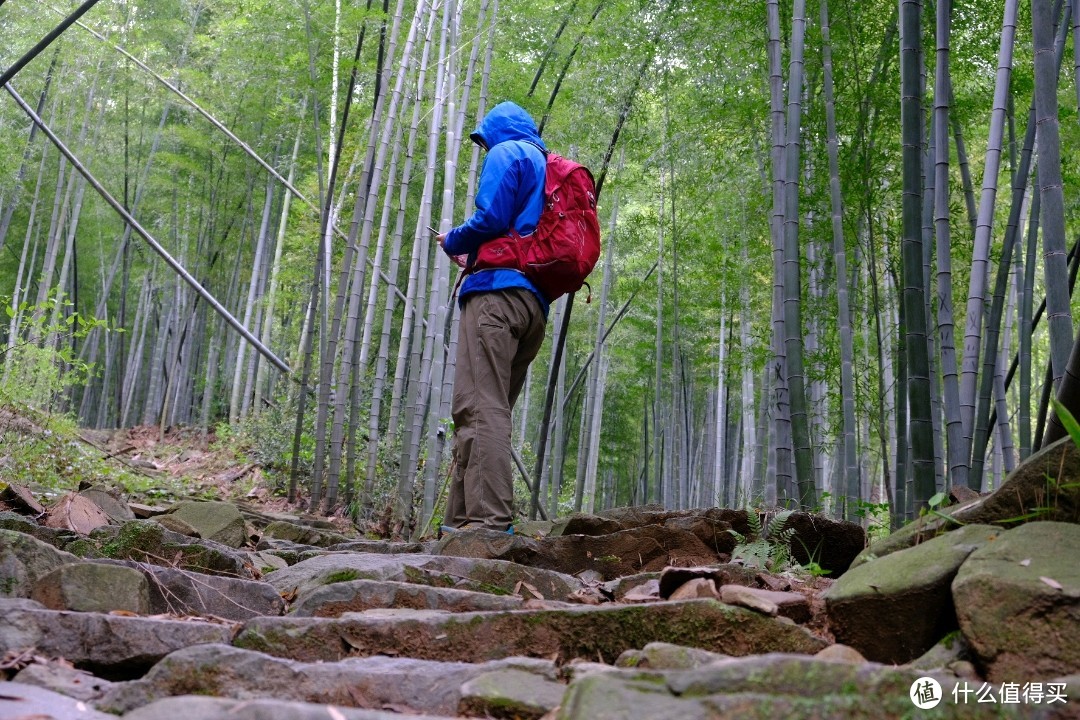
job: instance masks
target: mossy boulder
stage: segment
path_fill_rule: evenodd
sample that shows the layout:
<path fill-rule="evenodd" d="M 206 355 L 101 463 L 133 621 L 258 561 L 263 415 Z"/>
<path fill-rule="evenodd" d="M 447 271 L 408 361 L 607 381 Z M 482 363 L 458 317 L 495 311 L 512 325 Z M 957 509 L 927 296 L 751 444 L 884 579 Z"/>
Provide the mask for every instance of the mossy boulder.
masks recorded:
<path fill-rule="evenodd" d="M 244 519 L 238 508 L 230 503 L 215 501 L 200 502 L 196 501 L 184 501 L 173 506 L 170 514 L 182 520 L 197 530 L 202 538 L 213 540 L 233 548 L 238 548 L 244 544 L 247 538 Z"/>
<path fill-rule="evenodd" d="M 1080 569 L 1075 562 L 1080 550 L 1080 525 L 1054 522 L 1035 522 L 1004 532 L 997 541 L 987 544 L 967 558 L 951 586 L 960 627 L 980 666 L 992 681 L 1033 681 L 1080 673 L 1080 645 L 1077 640 L 1080 623 Z"/>
<path fill-rule="evenodd" d="M 245 578 L 251 578 L 250 566 L 241 555 L 230 548 L 208 540 L 195 540 L 167 530 L 155 520 L 132 520 L 119 527 L 100 528 L 90 536 L 99 544 L 101 555 L 106 558 L 128 560 L 171 566 L 203 573 Z"/>
<path fill-rule="evenodd" d="M 64 565 L 80 562 L 80 558 L 74 555 L 57 549 L 51 545 L 21 532 L 0 529 L 0 597 L 19 598 L 29 597 L 35 582 L 55 569 Z"/>
<path fill-rule="evenodd" d="M 728 658 L 730 656 L 701 649 L 662 642 L 647 643 L 641 650 L 628 650 L 618 657 L 615 664 L 619 667 L 659 670 L 682 670 L 695 668 Z"/>
<path fill-rule="evenodd" d="M 824 595 L 831 626 L 837 641 L 853 647 L 871 661 L 901 664 L 920 656 L 957 625 L 950 586 L 960 567 L 972 552 L 1004 532 L 993 526 L 973 525 L 856 567 L 844 574 Z"/>
<path fill-rule="evenodd" d="M 560 704 L 566 687 L 536 674 L 515 668 L 508 668 L 488 672 L 462 684 L 458 713 L 465 716 L 517 720 L 538 720 Z"/>
<path fill-rule="evenodd" d="M 106 613 L 118 610 L 143 615 L 150 613 L 149 583 L 144 574 L 135 569 L 117 565 L 84 562 L 61 566 L 37 580 L 31 592 L 31 598 L 50 609 Z"/>
<path fill-rule="evenodd" d="M 1070 438 L 1064 438 L 1030 456 L 992 493 L 964 503 L 943 508 L 924 516 L 873 544 L 856 559 L 852 567 L 923 542 L 964 525 L 989 524 L 1007 528 L 1033 521 L 1080 523 L 1080 452 Z"/>
<path fill-rule="evenodd" d="M 349 538 L 339 533 L 324 529 L 319 529 L 287 521 L 278 520 L 268 524 L 263 530 L 262 538 L 284 540 L 309 546 L 326 547 L 348 542 Z"/>

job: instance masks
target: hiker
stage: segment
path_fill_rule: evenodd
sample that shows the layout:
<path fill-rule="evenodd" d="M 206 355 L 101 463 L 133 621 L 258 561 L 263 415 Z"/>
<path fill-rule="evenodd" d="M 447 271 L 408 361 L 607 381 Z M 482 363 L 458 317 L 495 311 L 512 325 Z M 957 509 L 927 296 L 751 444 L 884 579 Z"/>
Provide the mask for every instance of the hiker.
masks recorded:
<path fill-rule="evenodd" d="M 442 532 L 479 527 L 512 533 L 513 478 L 511 448 L 511 420 L 513 407 L 524 384 L 527 369 L 543 342 L 549 305 L 543 294 L 520 270 L 499 266 L 500 250 L 516 240 L 510 234 L 528 235 L 534 231 L 544 206 L 546 151 L 531 115 L 511 101 L 494 106 L 469 137 L 487 152 L 475 199 L 475 212 L 462 224 L 436 237 L 448 256 L 468 256 L 465 277 L 459 288 L 460 323 L 452 408 L 454 424 L 453 469 Z"/>

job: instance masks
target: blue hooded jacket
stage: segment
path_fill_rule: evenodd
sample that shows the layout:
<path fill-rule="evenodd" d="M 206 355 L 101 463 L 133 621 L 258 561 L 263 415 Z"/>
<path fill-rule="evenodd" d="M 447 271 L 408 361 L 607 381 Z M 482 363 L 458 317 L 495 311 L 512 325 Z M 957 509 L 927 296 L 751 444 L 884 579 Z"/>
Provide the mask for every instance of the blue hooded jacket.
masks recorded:
<path fill-rule="evenodd" d="M 503 102 L 491 109 L 470 136 L 472 140 L 488 151 L 481 174 L 475 200 L 475 212 L 462 224 L 449 231 L 444 242 L 444 249 L 450 256 L 472 254 L 485 242 L 506 235 L 511 229 L 523 236 L 534 231 L 543 209 L 546 168 L 545 146 L 539 136 L 534 121 L 526 111 L 512 102 Z M 539 300 L 546 318 L 550 306 L 540 291 L 520 272 L 510 269 L 484 269 L 467 275 L 458 293 L 461 302 L 468 294 L 521 287 L 530 290 Z"/>

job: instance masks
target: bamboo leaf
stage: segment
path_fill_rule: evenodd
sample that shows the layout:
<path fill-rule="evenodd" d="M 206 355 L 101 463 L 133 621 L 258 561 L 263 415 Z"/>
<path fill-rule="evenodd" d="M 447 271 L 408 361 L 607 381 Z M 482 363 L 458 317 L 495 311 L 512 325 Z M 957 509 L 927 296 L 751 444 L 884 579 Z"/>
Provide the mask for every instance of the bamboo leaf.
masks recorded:
<path fill-rule="evenodd" d="M 1080 449 L 1080 424 L 1068 409 L 1060 402 L 1055 398 L 1051 398 L 1051 400 L 1055 413 L 1062 424 L 1067 430 L 1075 445 Z"/>

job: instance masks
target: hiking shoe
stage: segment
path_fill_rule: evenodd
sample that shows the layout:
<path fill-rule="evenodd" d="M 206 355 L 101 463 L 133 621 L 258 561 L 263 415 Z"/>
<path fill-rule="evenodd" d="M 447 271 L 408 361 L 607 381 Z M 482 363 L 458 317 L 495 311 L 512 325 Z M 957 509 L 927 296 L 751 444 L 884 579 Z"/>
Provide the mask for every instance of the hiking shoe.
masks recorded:
<path fill-rule="evenodd" d="M 439 533 L 440 540 L 444 536 L 451 535 L 460 532 L 485 529 L 491 529 L 479 523 L 468 523 L 460 527 L 453 527 L 444 525 L 440 526 Z M 514 535 L 514 528 L 512 524 L 504 532 L 509 535 Z"/>

